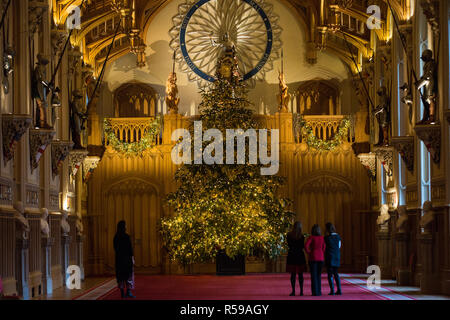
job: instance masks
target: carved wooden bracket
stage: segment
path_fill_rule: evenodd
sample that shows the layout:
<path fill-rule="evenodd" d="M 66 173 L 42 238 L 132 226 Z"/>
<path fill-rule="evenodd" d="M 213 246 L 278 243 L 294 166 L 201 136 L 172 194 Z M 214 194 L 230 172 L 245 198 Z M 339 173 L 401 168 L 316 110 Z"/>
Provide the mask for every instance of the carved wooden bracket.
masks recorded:
<path fill-rule="evenodd" d="M 29 127 L 31 123 L 32 119 L 30 115 L 24 114 L 2 114 L 2 130 L 3 156 L 5 164 L 13 158 L 16 144 L 18 142 Z"/>
<path fill-rule="evenodd" d="M 414 137 L 412 136 L 400 136 L 396 137 L 391 137 L 391 142 L 395 149 L 400 153 L 401 157 L 405 164 L 407 169 L 411 172 L 413 172 L 414 168 Z"/>
<path fill-rule="evenodd" d="M 376 155 L 373 153 L 361 153 L 357 155 L 357 156 L 361 163 L 369 172 L 372 179 L 374 179 L 376 176 Z"/>
<path fill-rule="evenodd" d="M 415 125 L 414 129 L 419 139 L 423 141 L 429 152 L 433 160 L 437 164 L 440 160 L 440 155 L 441 133 L 441 128 L 440 124 L 425 124 L 423 125 Z"/>
<path fill-rule="evenodd" d="M 101 160 L 103 156 L 106 149 L 103 145 L 88 145 L 88 156 L 84 159 L 83 168 L 83 180 L 86 181 L 88 180 L 91 174 L 97 166 L 98 164 Z"/>
<path fill-rule="evenodd" d="M 55 141 L 52 141 L 51 145 L 52 173 L 53 178 L 55 178 L 59 173 L 59 167 L 61 163 L 62 163 L 69 154 L 69 153 L 73 146 L 73 142 L 71 141 L 64 141 L 59 140 Z"/>
<path fill-rule="evenodd" d="M 37 168 L 40 159 L 46 148 L 51 142 L 56 132 L 50 129 L 30 129 L 29 132 L 30 154 L 30 158 L 31 170 L 32 171 Z"/>
<path fill-rule="evenodd" d="M 378 159 L 379 158 L 384 168 L 388 174 L 388 175 L 392 175 L 393 169 L 393 147 L 376 147 L 375 146 L 374 151 L 376 155 Z"/>
<path fill-rule="evenodd" d="M 87 181 L 92 173 L 98 165 L 99 161 L 100 163 L 101 158 L 97 156 L 88 156 L 84 159 L 83 168 L 83 177 L 84 181 Z"/>
<path fill-rule="evenodd" d="M 73 178 L 76 174 L 77 173 L 79 168 L 83 163 L 89 152 L 85 149 L 78 149 L 76 150 L 71 150 L 69 154 L 69 171 Z"/>
<path fill-rule="evenodd" d="M 423 10 L 423 12 L 426 18 L 428 23 L 430 24 L 432 29 L 435 34 L 439 33 L 439 0 L 420 0 L 420 4 Z"/>

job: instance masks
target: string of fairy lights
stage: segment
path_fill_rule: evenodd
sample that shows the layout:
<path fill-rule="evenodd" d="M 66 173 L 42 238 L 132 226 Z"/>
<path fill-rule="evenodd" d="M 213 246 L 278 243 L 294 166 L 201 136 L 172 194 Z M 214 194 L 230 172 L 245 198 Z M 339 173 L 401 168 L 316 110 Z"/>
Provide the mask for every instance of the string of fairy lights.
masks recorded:
<path fill-rule="evenodd" d="M 327 140 L 319 138 L 316 135 L 313 128 L 311 126 L 304 118 L 300 116 L 298 120 L 298 125 L 301 131 L 302 136 L 302 140 L 310 147 L 320 151 L 330 151 L 338 147 L 342 144 L 344 140 L 347 136 L 351 125 L 350 119 L 346 118 L 342 119 L 336 134 L 332 139 Z"/>
<path fill-rule="evenodd" d="M 149 125 L 147 130 L 139 141 L 131 142 L 123 141 L 118 138 L 112 127 L 110 119 L 105 118 L 103 124 L 105 136 L 110 146 L 117 152 L 127 157 L 139 156 L 142 157 L 145 151 L 152 148 L 156 145 L 156 136 L 160 133 L 161 129 L 161 120 L 159 115 L 149 122 Z"/>

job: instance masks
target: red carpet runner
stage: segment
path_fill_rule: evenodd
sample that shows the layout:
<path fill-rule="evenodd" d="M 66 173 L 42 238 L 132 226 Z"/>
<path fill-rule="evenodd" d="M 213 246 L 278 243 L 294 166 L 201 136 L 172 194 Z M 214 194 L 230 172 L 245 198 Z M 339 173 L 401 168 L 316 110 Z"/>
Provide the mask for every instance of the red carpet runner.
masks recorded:
<path fill-rule="evenodd" d="M 346 276 L 341 277 L 343 296 L 328 296 L 329 288 L 326 274 L 322 274 L 322 296 L 317 297 L 311 296 L 310 275 L 305 272 L 304 291 L 304 296 L 299 296 L 299 290 L 298 279 L 296 285 L 296 297 L 288 296 L 291 290 L 290 283 L 290 275 L 285 273 L 279 274 L 251 274 L 242 276 L 190 275 L 136 275 L 136 287 L 133 292 L 137 300 L 382 300 L 399 299 L 412 299 L 410 297 L 384 289 L 384 292 L 391 292 L 391 296 L 368 290 L 362 281 L 356 282 L 348 276 L 349 280 L 345 280 Z M 104 300 L 115 300 L 120 299 L 120 292 L 111 280 L 108 290 L 96 299 Z"/>

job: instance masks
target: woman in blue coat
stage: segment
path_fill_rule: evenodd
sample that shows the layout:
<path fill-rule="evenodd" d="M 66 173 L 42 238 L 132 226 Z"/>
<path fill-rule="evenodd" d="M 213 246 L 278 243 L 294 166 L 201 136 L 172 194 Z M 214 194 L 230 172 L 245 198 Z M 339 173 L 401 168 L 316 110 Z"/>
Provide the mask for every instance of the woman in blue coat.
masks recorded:
<path fill-rule="evenodd" d="M 342 242 L 341 241 L 341 237 L 336 233 L 336 229 L 332 223 L 328 222 L 326 226 L 327 235 L 325 237 L 326 248 L 325 255 L 325 263 L 327 268 L 328 280 L 330 288 L 330 292 L 329 295 L 342 295 L 341 288 L 340 278 L 338 273 L 338 269 L 340 266 L 340 250 Z M 335 294 L 334 289 L 333 276 L 336 283 L 337 289 Z"/>

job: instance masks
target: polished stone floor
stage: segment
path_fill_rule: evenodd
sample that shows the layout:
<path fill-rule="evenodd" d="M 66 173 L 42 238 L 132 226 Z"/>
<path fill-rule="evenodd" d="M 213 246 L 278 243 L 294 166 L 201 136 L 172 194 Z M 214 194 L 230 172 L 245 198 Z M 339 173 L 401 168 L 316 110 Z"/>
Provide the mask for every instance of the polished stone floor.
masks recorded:
<path fill-rule="evenodd" d="M 53 290 L 53 294 L 45 296 L 40 296 L 33 299 L 34 300 L 70 300 L 75 298 L 98 286 L 104 282 L 111 279 L 111 277 L 88 277 L 83 281 L 81 283 L 81 289 L 75 289 L 71 290 L 64 286 Z"/>

